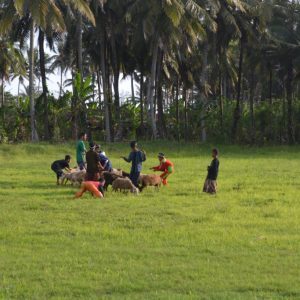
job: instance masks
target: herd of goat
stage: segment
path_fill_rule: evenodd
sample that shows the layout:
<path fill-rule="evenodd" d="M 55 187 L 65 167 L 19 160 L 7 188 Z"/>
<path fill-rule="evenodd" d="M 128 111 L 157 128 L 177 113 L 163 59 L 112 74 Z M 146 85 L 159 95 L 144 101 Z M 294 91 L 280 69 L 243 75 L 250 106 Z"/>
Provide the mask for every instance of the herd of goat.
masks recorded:
<path fill-rule="evenodd" d="M 130 174 L 120 169 L 112 169 L 112 172 L 105 171 L 101 173 L 101 177 L 105 179 L 104 189 L 107 191 L 109 185 L 113 185 L 112 186 L 113 191 L 129 191 L 132 193 L 138 193 L 148 186 L 153 186 L 158 188 L 162 185 L 162 180 L 160 176 L 153 174 L 145 175 L 147 174 L 141 174 L 139 178 L 139 188 L 135 187 L 131 181 L 129 177 Z M 61 184 L 66 185 L 68 181 L 73 185 L 77 184 L 79 185 L 85 180 L 86 172 L 85 170 L 78 170 L 76 167 L 69 172 L 63 174 L 61 178 Z"/>

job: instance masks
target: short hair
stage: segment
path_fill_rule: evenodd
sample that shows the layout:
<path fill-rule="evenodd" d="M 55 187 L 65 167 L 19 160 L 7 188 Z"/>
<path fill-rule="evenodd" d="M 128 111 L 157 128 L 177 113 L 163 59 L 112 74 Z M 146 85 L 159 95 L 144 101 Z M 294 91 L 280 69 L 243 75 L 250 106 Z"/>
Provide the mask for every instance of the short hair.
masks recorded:
<path fill-rule="evenodd" d="M 65 158 L 66 162 L 68 160 L 71 160 L 71 156 L 70 155 L 66 155 Z"/>
<path fill-rule="evenodd" d="M 161 152 L 158 154 L 159 159 L 160 158 L 164 158 L 165 156 L 165 154 Z"/>
<path fill-rule="evenodd" d="M 219 152 L 217 148 L 213 148 L 212 151 L 215 155 L 219 155 Z"/>
<path fill-rule="evenodd" d="M 133 148 L 137 146 L 137 142 L 135 141 L 131 141 L 130 143 L 130 147 Z"/>
<path fill-rule="evenodd" d="M 80 138 L 84 136 L 85 134 L 86 136 L 86 132 L 81 132 L 78 136 L 78 138 Z"/>

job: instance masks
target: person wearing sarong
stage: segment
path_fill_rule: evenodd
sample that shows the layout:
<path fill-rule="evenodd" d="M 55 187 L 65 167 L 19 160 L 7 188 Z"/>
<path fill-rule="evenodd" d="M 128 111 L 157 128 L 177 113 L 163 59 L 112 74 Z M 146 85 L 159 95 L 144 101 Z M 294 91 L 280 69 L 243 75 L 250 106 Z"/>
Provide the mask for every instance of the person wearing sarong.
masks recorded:
<path fill-rule="evenodd" d="M 211 194 L 216 194 L 217 192 L 217 180 L 219 169 L 219 163 L 220 165 L 218 158 L 218 151 L 217 149 L 213 149 L 212 151 L 212 155 L 213 159 L 210 165 L 207 169 L 208 171 L 208 173 L 204 184 L 203 191 L 204 192 Z"/>

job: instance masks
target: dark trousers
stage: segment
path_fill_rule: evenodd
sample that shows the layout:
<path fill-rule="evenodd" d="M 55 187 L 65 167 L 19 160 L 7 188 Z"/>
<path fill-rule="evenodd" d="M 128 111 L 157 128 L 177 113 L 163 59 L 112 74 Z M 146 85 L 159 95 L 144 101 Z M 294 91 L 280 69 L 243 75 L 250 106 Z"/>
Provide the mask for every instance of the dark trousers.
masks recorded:
<path fill-rule="evenodd" d="M 62 170 L 58 165 L 54 164 L 52 164 L 51 167 L 51 169 L 55 172 L 57 176 L 57 180 L 63 175 L 63 171 Z"/>
<path fill-rule="evenodd" d="M 87 171 L 85 178 L 86 181 L 98 181 L 100 177 L 99 171 L 98 173 L 88 173 Z"/>
<path fill-rule="evenodd" d="M 130 176 L 131 177 L 129 177 L 133 184 L 137 187 L 138 187 L 138 181 L 140 174 L 140 172 L 135 172 L 131 171 Z"/>

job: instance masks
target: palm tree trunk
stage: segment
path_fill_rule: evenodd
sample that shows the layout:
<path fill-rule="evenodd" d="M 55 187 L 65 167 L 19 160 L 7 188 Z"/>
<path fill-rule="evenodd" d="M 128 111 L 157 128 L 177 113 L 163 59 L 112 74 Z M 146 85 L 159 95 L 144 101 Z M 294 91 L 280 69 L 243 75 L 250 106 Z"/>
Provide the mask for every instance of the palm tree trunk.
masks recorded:
<path fill-rule="evenodd" d="M 177 77 L 176 84 L 176 101 L 175 99 L 176 103 L 176 123 L 177 139 L 179 143 L 180 140 L 180 132 L 179 119 L 180 119 L 179 112 L 179 81 Z"/>
<path fill-rule="evenodd" d="M 42 87 L 43 91 L 42 95 L 44 107 L 44 138 L 45 140 L 49 140 L 49 125 L 48 104 L 48 91 L 46 79 L 45 59 L 44 44 L 44 33 L 40 28 L 39 32 L 39 36 L 38 39 L 39 45 L 40 65 L 40 69 L 42 81 Z"/>
<path fill-rule="evenodd" d="M 272 68 L 270 63 L 269 68 L 269 102 L 271 106 L 273 102 L 272 96 L 273 90 L 273 73 Z"/>
<path fill-rule="evenodd" d="M 159 41 L 159 37 L 156 35 L 154 38 L 153 50 L 152 59 L 151 75 L 149 81 L 147 91 L 147 102 L 150 108 L 149 110 L 149 114 L 148 118 L 152 128 L 152 135 L 155 140 L 157 136 L 156 119 L 156 114 L 154 104 L 154 99 L 155 81 L 156 75 L 157 61 L 158 55 Z"/>
<path fill-rule="evenodd" d="M 293 112 L 293 106 L 292 108 L 293 102 L 292 90 L 293 82 L 293 61 L 289 60 L 287 68 L 286 88 L 287 106 L 287 123 L 288 141 L 290 145 L 291 145 L 295 143 L 295 139 L 293 129 L 293 116 L 292 118 Z"/>
<path fill-rule="evenodd" d="M 186 142 L 188 139 L 188 126 L 187 109 L 187 90 L 185 84 L 183 84 L 183 88 L 182 97 L 184 104 L 184 136 Z"/>
<path fill-rule="evenodd" d="M 142 131 L 142 136 L 143 134 L 144 122 L 144 108 L 143 97 L 144 81 L 144 77 L 143 70 L 141 70 L 140 79 L 140 127 Z"/>
<path fill-rule="evenodd" d="M 200 99 L 202 106 L 201 113 L 200 111 L 201 127 L 201 141 L 205 143 L 207 141 L 207 137 L 206 126 L 204 109 L 205 109 L 207 98 L 205 87 L 207 80 L 207 72 L 208 68 L 207 67 L 208 63 L 208 59 L 209 45 L 207 41 L 206 43 L 203 50 L 203 63 L 200 78 Z"/>
<path fill-rule="evenodd" d="M 250 80 L 250 100 L 249 98 L 250 104 L 250 110 L 251 128 L 251 139 L 253 144 L 254 144 L 256 139 L 255 136 L 255 124 L 254 107 L 254 103 L 255 85 L 255 80 L 254 75 L 255 77 L 254 70 L 255 69 L 251 69 Z"/>
<path fill-rule="evenodd" d="M 106 141 L 110 143 L 112 141 L 110 124 L 111 124 L 110 120 L 109 105 L 109 96 L 108 83 L 107 85 L 108 80 L 107 79 L 106 64 L 105 59 L 106 61 L 106 47 L 105 30 L 103 24 L 101 24 L 100 43 L 100 50 L 101 62 L 100 60 L 102 77 L 103 91 L 104 101 L 105 119 L 105 123 Z"/>
<path fill-rule="evenodd" d="M 4 76 L 2 76 L 1 81 L 2 85 L 1 86 L 1 107 L 4 108 L 5 98 L 5 91 L 4 80 Z"/>
<path fill-rule="evenodd" d="M 77 99 L 74 95 L 74 84 L 73 86 L 73 96 L 71 102 L 72 125 L 72 136 L 75 141 L 78 137 L 78 121 L 77 104 Z M 72 82 L 74 82 L 74 70 L 72 70 Z"/>
<path fill-rule="evenodd" d="M 157 70 L 157 84 L 156 82 L 157 90 L 157 101 L 158 121 L 158 126 L 159 134 L 160 138 L 165 138 L 166 136 L 166 128 L 164 115 L 163 104 L 164 99 L 163 98 L 162 79 L 162 71 L 163 55 L 162 51 L 159 51 L 159 54 Z"/>
<path fill-rule="evenodd" d="M 219 74 L 219 97 L 220 113 L 220 126 L 222 132 L 223 130 L 224 113 L 223 93 L 222 78 L 222 73 L 220 69 Z"/>
<path fill-rule="evenodd" d="M 97 70 L 97 77 L 98 93 L 98 99 L 100 111 L 102 108 L 102 104 L 101 89 L 101 79 L 100 70 Z"/>
<path fill-rule="evenodd" d="M 62 97 L 63 85 L 63 69 L 61 66 L 60 71 L 60 88 L 59 97 L 61 98 Z"/>
<path fill-rule="evenodd" d="M 131 74 L 131 96 L 132 100 L 131 98 L 133 104 L 135 105 L 135 98 L 134 83 L 134 74 Z"/>
<path fill-rule="evenodd" d="M 81 13 L 78 12 L 78 16 L 76 26 L 77 44 L 77 69 L 81 76 L 81 80 L 83 80 L 83 71 L 82 52 L 82 17 Z"/>
<path fill-rule="evenodd" d="M 115 34 L 113 28 L 112 22 L 110 22 L 111 26 L 111 34 L 110 38 L 111 52 L 111 57 L 113 73 L 114 78 L 113 82 L 114 94 L 114 103 L 116 115 L 116 119 L 120 121 L 120 103 L 119 86 L 120 66 L 116 47 Z"/>
<path fill-rule="evenodd" d="M 29 66 L 29 88 L 30 108 L 31 129 L 31 139 L 34 143 L 38 141 L 38 137 L 36 129 L 35 112 L 34 90 L 34 31 L 35 25 L 33 20 L 31 20 L 30 29 L 30 37 Z"/>
<path fill-rule="evenodd" d="M 234 112 L 234 117 L 232 129 L 232 139 L 234 143 L 236 140 L 237 131 L 239 122 L 241 117 L 241 93 L 242 83 L 243 69 L 244 49 L 244 47 L 245 39 L 243 35 L 240 39 L 240 48 L 239 63 L 238 76 L 237 93 L 237 97 L 236 106 Z"/>

